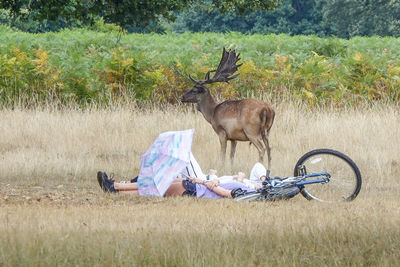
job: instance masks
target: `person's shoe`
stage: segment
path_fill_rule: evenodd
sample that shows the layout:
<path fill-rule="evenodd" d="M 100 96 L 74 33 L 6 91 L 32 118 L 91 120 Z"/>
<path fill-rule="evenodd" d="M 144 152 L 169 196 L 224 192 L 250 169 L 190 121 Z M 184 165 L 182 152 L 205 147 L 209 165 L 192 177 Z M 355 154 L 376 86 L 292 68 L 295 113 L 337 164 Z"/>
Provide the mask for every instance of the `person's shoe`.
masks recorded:
<path fill-rule="evenodd" d="M 113 175 L 112 172 L 109 178 L 106 172 L 102 172 L 102 174 L 104 178 L 104 180 L 114 183 L 116 181 L 113 179 Z"/>
<path fill-rule="evenodd" d="M 138 176 L 137 176 L 129 181 L 132 183 L 137 183 L 138 179 Z"/>
<path fill-rule="evenodd" d="M 111 173 L 109 178 L 108 175 L 104 172 L 105 177 L 109 180 L 114 183 L 116 181 L 112 178 L 114 178 L 114 174 L 112 173 Z"/>
<path fill-rule="evenodd" d="M 99 171 L 98 171 L 97 176 L 97 180 L 101 188 L 104 190 L 103 183 L 103 172 Z"/>
<path fill-rule="evenodd" d="M 233 189 L 231 192 L 231 194 L 232 198 L 236 198 L 245 194 L 246 194 L 247 191 L 240 188 L 235 188 L 237 189 Z"/>
<path fill-rule="evenodd" d="M 104 171 L 102 174 L 103 190 L 106 192 L 117 192 L 119 191 L 114 188 L 114 181 L 113 179 L 109 179 L 106 173 Z"/>

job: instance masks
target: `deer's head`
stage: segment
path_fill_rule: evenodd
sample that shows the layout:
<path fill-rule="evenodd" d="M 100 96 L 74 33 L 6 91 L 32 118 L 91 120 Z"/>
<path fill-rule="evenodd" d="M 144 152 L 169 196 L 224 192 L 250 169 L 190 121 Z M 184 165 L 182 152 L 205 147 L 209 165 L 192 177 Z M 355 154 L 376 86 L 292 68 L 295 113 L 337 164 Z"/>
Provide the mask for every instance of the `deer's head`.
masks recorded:
<path fill-rule="evenodd" d="M 194 82 L 194 86 L 187 92 L 180 97 L 180 102 L 194 103 L 198 103 L 206 96 L 210 94 L 208 89 L 204 84 L 209 84 L 217 82 L 228 82 L 232 79 L 236 78 L 240 74 L 231 75 L 237 71 L 237 70 L 242 64 L 235 65 L 240 60 L 239 55 L 241 54 L 236 55 L 236 52 L 233 50 L 226 51 L 224 47 L 221 60 L 219 65 L 217 69 L 208 71 L 205 76 L 205 80 L 198 81 L 191 77 L 189 73 L 189 78 Z M 215 72 L 214 76 L 210 79 L 210 73 Z"/>
<path fill-rule="evenodd" d="M 180 97 L 180 101 L 186 103 L 198 103 L 206 96 L 210 94 L 209 89 L 204 85 L 204 81 L 197 81 L 191 77 L 189 73 L 189 78 L 194 82 L 194 86 L 188 91 Z"/>

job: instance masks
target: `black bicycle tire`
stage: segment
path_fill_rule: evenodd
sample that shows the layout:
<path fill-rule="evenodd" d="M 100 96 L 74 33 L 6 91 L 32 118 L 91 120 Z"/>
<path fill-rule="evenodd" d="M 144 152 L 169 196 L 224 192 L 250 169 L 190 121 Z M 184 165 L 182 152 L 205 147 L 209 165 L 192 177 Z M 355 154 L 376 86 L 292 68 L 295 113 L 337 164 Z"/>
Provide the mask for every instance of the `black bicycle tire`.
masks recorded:
<path fill-rule="evenodd" d="M 270 201 L 282 200 L 286 200 L 292 198 L 298 194 L 300 190 L 299 189 L 297 186 L 293 185 L 292 186 L 281 188 L 272 188 L 265 197 L 265 200 Z"/>
<path fill-rule="evenodd" d="M 359 193 L 361 189 L 362 184 L 362 180 L 361 173 L 358 167 L 352 159 L 343 153 L 336 150 L 323 148 L 325 149 L 316 149 L 308 152 L 301 156 L 297 162 L 294 169 L 294 176 L 298 176 L 298 166 L 303 164 L 307 159 L 313 156 L 320 154 L 327 154 L 339 157 L 347 163 L 351 168 L 355 174 L 356 180 L 356 185 L 354 190 L 349 196 L 344 199 L 344 201 L 350 201 L 355 199 Z M 308 193 L 305 187 L 302 187 L 300 192 L 306 199 L 311 200 L 315 200 L 310 193 Z"/>

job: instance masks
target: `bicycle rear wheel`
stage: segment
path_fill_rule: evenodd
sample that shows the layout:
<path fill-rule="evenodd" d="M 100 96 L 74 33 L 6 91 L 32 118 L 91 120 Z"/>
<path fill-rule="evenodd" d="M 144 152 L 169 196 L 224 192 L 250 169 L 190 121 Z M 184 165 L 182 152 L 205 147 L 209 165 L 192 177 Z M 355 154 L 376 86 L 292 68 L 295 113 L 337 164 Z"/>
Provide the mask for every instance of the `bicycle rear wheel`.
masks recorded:
<path fill-rule="evenodd" d="M 331 176 L 329 182 L 312 184 L 305 185 L 301 190 L 302 195 L 309 200 L 314 200 L 327 202 L 350 201 L 357 197 L 360 191 L 362 182 L 360 171 L 356 164 L 347 156 L 339 151 L 328 149 L 316 149 L 305 154 L 300 158 L 296 164 L 294 171 L 295 176 L 300 175 L 299 170 L 299 166 L 305 166 L 305 170 L 308 174 L 316 172 L 328 172 Z"/>

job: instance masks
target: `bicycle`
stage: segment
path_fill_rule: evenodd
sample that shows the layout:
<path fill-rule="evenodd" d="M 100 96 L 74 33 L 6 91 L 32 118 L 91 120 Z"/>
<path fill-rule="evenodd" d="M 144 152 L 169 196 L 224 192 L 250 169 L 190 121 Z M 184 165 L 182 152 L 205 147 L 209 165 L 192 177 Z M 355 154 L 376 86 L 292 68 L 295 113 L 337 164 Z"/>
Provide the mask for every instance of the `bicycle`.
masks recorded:
<path fill-rule="evenodd" d="M 271 201 L 285 199 L 289 199 L 300 193 L 308 200 L 315 200 L 323 202 L 327 202 L 350 201 L 355 199 L 361 190 L 362 180 L 360 171 L 354 161 L 344 154 L 338 151 L 330 149 L 315 149 L 304 154 L 296 163 L 293 176 L 283 178 L 277 177 L 269 178 L 270 170 L 267 171 L 266 179 L 263 183 L 261 188 L 254 192 L 248 192 L 233 199 L 236 201 Z"/>

